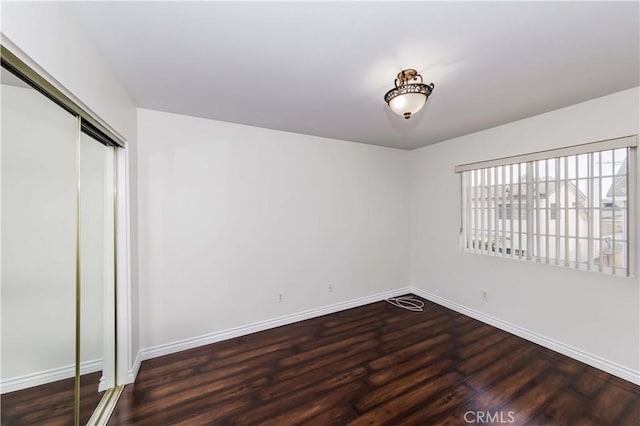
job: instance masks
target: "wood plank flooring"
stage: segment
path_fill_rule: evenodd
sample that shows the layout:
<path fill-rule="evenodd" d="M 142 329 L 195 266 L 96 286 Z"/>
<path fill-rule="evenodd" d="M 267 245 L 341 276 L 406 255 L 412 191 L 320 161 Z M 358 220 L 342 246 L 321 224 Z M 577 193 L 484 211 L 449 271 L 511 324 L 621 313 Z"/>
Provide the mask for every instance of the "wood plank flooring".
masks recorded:
<path fill-rule="evenodd" d="M 30 388 L 1 395 L 1 426 L 23 425 L 28 426 L 44 425 L 49 426 L 72 426 L 74 422 L 74 416 L 75 382 L 74 377 Z M 81 424 L 86 424 L 102 397 L 103 392 L 98 393 L 98 383 L 102 373 L 97 372 L 81 376 L 80 399 L 80 414 Z"/>
<path fill-rule="evenodd" d="M 435 304 L 425 301 L 425 311 L 420 313 L 402 310 L 384 302 L 369 305 L 147 361 L 142 364 L 136 384 L 126 387 L 109 425 L 297 425 L 454 425 L 498 423 L 521 425 L 638 425 L 640 417 L 640 387 Z"/>

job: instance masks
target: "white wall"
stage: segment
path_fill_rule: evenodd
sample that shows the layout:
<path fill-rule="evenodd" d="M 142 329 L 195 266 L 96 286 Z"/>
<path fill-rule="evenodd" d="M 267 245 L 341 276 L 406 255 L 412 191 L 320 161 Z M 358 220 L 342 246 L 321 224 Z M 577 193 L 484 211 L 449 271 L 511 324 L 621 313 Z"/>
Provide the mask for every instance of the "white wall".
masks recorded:
<path fill-rule="evenodd" d="M 148 348 L 331 304 L 406 286 L 409 268 L 409 194 L 407 186 L 409 152 L 140 109 L 138 113 L 140 237 L 140 290 L 141 346 Z M 284 293 L 284 302 L 278 303 L 278 292 Z M 329 284 L 334 285 L 334 293 L 327 292 Z"/>
<path fill-rule="evenodd" d="M 128 142 L 130 171 L 129 178 L 131 225 L 131 303 L 133 307 L 137 306 L 137 252 L 137 195 L 136 146 L 137 125 L 135 104 L 95 47 L 86 36 L 83 30 L 84 23 L 79 22 L 66 9 L 62 2 L 2 2 L 0 27 L 4 42 L 19 49 L 18 56 L 35 64 L 63 91 L 92 111 L 107 125 L 123 136 Z M 138 352 L 138 317 L 134 310 L 132 321 L 131 351 L 134 358 Z"/>
<path fill-rule="evenodd" d="M 632 370 L 640 371 L 639 282 L 637 278 L 621 278 L 545 265 L 489 257 L 461 252 L 459 239 L 460 179 L 453 171 L 455 165 L 636 134 L 639 130 L 639 89 L 635 88 L 552 112 L 429 146 L 412 152 L 411 263 L 412 284 L 418 288 L 467 307 L 527 329 Z M 481 288 L 489 291 L 489 302 L 481 301 Z"/>

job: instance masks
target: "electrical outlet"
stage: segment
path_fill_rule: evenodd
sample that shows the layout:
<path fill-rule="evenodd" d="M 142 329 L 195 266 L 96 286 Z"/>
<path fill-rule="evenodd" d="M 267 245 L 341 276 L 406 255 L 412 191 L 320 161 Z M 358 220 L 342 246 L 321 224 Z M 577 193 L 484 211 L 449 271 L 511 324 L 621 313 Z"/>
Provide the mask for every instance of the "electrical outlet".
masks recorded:
<path fill-rule="evenodd" d="M 333 284 L 330 284 L 328 287 L 328 291 L 329 293 L 333 293 L 334 289 Z"/>
<path fill-rule="evenodd" d="M 481 299 L 485 301 L 488 301 L 488 291 L 486 289 L 482 289 L 481 292 Z"/>
<path fill-rule="evenodd" d="M 284 300 L 284 295 L 283 293 L 279 293 L 278 296 L 278 303 L 282 303 Z"/>

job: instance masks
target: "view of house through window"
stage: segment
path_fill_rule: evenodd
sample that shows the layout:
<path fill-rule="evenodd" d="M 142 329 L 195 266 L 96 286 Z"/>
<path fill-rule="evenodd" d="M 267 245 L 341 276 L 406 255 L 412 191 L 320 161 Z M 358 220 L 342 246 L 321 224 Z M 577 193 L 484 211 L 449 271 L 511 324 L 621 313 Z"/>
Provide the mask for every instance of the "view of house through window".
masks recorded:
<path fill-rule="evenodd" d="M 629 171 L 630 155 L 635 155 L 635 148 L 620 148 L 467 170 L 462 172 L 463 194 L 463 247 L 468 251 L 610 273 L 625 276 L 629 274 Z"/>

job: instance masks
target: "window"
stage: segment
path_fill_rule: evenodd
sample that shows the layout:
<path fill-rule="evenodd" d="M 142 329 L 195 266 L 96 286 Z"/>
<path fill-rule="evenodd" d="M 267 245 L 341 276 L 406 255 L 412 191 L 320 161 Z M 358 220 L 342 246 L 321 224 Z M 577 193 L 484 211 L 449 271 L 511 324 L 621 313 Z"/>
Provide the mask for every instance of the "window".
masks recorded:
<path fill-rule="evenodd" d="M 471 252 L 588 270 L 623 276 L 635 276 L 634 258 L 636 239 L 629 236 L 635 236 L 635 201 L 636 137 L 623 138 L 456 167 L 462 178 L 462 235 L 463 249 Z"/>
<path fill-rule="evenodd" d="M 505 218 L 510 221 L 513 213 L 513 217 L 517 219 L 521 213 L 523 219 L 526 220 L 526 216 L 527 212 L 526 205 L 521 208 L 517 205 L 512 207 L 511 204 L 507 203 L 503 211 L 502 204 L 499 204 L 497 212 L 499 221 L 501 220 L 505 214 Z"/>

